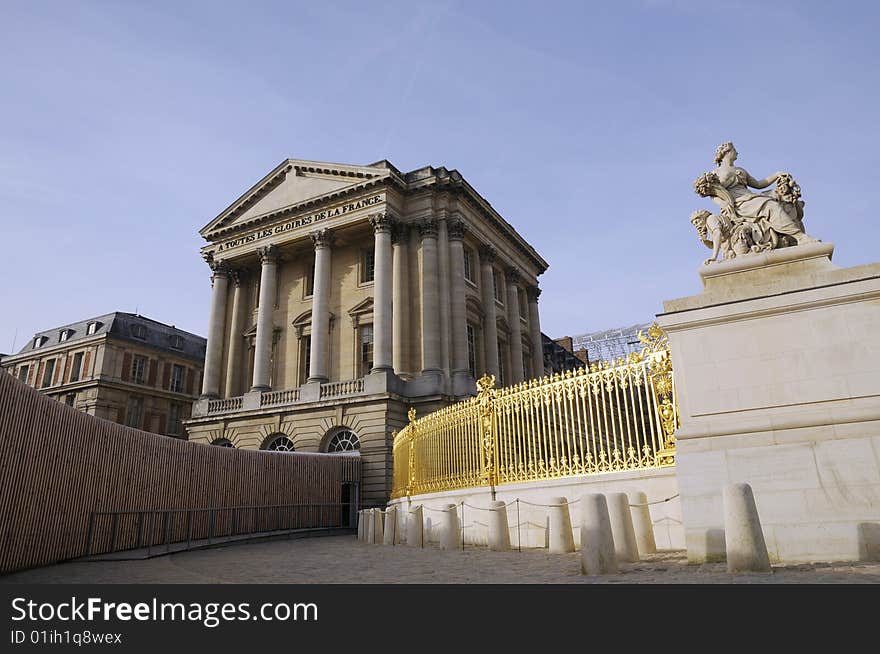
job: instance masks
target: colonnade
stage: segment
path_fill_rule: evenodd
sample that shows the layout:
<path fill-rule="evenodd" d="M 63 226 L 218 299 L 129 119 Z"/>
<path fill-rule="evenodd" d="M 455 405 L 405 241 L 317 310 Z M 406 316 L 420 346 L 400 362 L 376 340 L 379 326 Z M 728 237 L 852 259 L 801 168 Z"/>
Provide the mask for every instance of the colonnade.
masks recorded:
<path fill-rule="evenodd" d="M 431 375 L 468 374 L 468 358 L 464 239 L 467 227 L 461 219 L 431 218 L 414 223 L 401 223 L 382 213 L 369 218 L 374 234 L 373 371 L 408 372 L 411 320 L 410 290 L 413 272 L 410 268 L 410 227 L 416 226 L 421 248 L 419 261 L 421 344 L 420 373 Z M 223 262 L 211 262 L 213 286 L 202 397 L 219 397 L 224 345 L 228 350 L 224 396 L 233 396 L 235 372 L 240 356 L 246 299 L 243 273 L 230 270 Z M 315 252 L 308 382 L 329 382 L 331 263 L 335 234 L 326 228 L 310 233 Z M 268 245 L 257 250 L 260 261 L 260 287 L 257 315 L 252 391 L 270 390 L 271 354 L 274 328 L 272 318 L 280 259 L 278 245 Z M 506 309 L 510 335 L 511 368 L 505 381 L 514 384 L 524 380 L 519 293 L 527 292 L 529 341 L 535 374 L 543 374 L 543 356 L 537 302 L 540 291 L 535 285 L 524 288 L 518 270 L 508 267 Z M 486 244 L 479 249 L 483 312 L 483 345 L 486 372 L 498 377 L 500 371 L 494 279 L 497 251 Z M 231 326 L 225 329 L 230 280 L 233 284 Z"/>

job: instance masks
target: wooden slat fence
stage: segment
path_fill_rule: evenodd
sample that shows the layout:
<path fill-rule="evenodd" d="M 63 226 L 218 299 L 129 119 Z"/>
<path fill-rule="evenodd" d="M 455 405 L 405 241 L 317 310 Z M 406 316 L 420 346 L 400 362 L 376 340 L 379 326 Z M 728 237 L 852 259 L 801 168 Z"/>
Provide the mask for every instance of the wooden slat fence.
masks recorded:
<path fill-rule="evenodd" d="M 342 503 L 343 482 L 360 482 L 360 460 L 357 456 L 304 453 L 280 453 L 212 446 L 155 435 L 84 414 L 44 395 L 0 371 L 0 574 L 83 556 L 86 552 L 90 513 L 110 511 L 139 511 L 244 506 L 254 507 Z M 162 543 L 161 525 L 147 529 L 132 517 L 118 520 L 117 544 L 135 542 L 139 528 L 152 543 Z M 110 549 L 110 521 L 97 519 L 92 554 Z M 205 537 L 208 518 L 201 516 L 193 526 L 193 538 Z M 177 524 L 178 517 L 171 529 L 182 533 L 183 524 Z M 307 518 L 298 518 L 297 526 L 309 526 Z M 226 524 L 216 524 L 214 533 L 221 533 Z M 218 520 L 231 520 L 231 514 L 219 515 Z M 236 525 L 239 532 L 248 525 Z"/>

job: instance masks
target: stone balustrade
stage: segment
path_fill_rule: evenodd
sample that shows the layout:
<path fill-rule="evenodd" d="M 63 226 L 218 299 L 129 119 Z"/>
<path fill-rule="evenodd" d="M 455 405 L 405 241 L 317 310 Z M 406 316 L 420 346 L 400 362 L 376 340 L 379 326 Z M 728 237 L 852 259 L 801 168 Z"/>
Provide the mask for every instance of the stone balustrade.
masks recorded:
<path fill-rule="evenodd" d="M 325 399 L 351 395 L 359 394 L 364 392 L 364 378 L 350 380 L 337 382 L 322 383 L 320 390 L 320 399 Z"/>
<path fill-rule="evenodd" d="M 209 400 L 207 410 L 208 414 L 224 413 L 241 410 L 243 403 L 243 396 L 229 398 L 213 400 Z"/>
<path fill-rule="evenodd" d="M 300 392 L 298 388 L 294 389 L 266 392 L 262 393 L 261 400 L 261 406 L 273 406 L 290 404 L 298 401 L 300 397 Z"/>

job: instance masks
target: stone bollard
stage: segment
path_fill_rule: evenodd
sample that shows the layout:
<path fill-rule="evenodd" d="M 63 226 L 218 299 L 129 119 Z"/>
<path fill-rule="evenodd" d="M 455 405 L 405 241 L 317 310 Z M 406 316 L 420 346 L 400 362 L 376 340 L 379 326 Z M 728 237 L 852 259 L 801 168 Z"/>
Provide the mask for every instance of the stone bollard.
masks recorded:
<path fill-rule="evenodd" d="M 589 494 L 582 497 L 581 548 L 581 573 L 588 575 L 614 574 L 618 572 L 618 568 L 606 499 L 603 494 Z"/>
<path fill-rule="evenodd" d="M 652 521 L 649 508 L 647 505 L 647 495 L 643 492 L 635 492 L 628 495 L 638 551 L 641 556 L 649 554 L 653 554 L 657 551 Z"/>
<path fill-rule="evenodd" d="M 509 551 L 511 547 L 506 505 L 503 501 L 491 501 L 488 522 L 488 546 L 490 551 Z"/>
<path fill-rule="evenodd" d="M 772 572 L 769 558 L 752 490 L 748 483 L 735 483 L 726 486 L 723 491 L 724 522 L 727 569 L 728 573 L 747 572 Z"/>
<path fill-rule="evenodd" d="M 444 550 L 452 550 L 461 548 L 461 535 L 457 511 L 457 505 L 453 504 L 448 504 L 443 514 L 443 524 L 440 537 L 440 547 Z"/>
<path fill-rule="evenodd" d="M 383 545 L 395 545 L 399 543 L 399 537 L 397 521 L 397 511 L 396 507 L 388 507 L 385 512 L 384 535 Z"/>
<path fill-rule="evenodd" d="M 373 537 L 371 541 L 372 544 L 381 544 L 384 542 L 383 519 L 384 515 L 382 509 L 373 509 Z"/>
<path fill-rule="evenodd" d="M 366 540 L 365 510 L 358 510 L 358 540 L 362 542 Z"/>
<path fill-rule="evenodd" d="M 607 499 L 612 533 L 617 560 L 634 563 L 640 561 L 639 554 L 628 498 L 624 492 L 610 493 Z"/>
<path fill-rule="evenodd" d="M 373 543 L 374 525 L 374 518 L 373 520 L 374 509 L 368 509 L 365 513 L 365 542 L 370 544 Z"/>
<path fill-rule="evenodd" d="M 421 505 L 416 505 L 410 509 L 407 522 L 406 541 L 407 545 L 415 547 L 424 547 L 423 537 L 424 535 L 423 514 L 423 510 Z"/>
<path fill-rule="evenodd" d="M 549 522 L 549 551 L 552 553 L 567 553 L 575 551 L 574 541 L 570 515 L 569 506 L 565 497 L 555 497 L 550 499 Z"/>

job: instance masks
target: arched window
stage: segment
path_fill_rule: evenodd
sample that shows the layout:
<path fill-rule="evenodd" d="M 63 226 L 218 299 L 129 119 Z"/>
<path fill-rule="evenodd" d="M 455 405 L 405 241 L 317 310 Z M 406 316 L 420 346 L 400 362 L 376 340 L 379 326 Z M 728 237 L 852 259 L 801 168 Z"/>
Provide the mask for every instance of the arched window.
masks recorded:
<path fill-rule="evenodd" d="M 288 437 L 282 434 L 277 435 L 268 442 L 265 449 L 269 451 L 284 452 L 294 452 L 295 450 L 293 443 Z"/>
<path fill-rule="evenodd" d="M 235 448 L 232 442 L 225 438 L 219 438 L 214 440 L 211 444 L 217 446 L 222 447 Z"/>
<path fill-rule="evenodd" d="M 360 449 L 360 442 L 358 437 L 352 430 L 343 429 L 334 434 L 327 443 L 326 451 L 329 453 L 338 452 L 355 451 Z"/>

